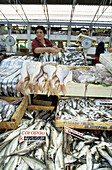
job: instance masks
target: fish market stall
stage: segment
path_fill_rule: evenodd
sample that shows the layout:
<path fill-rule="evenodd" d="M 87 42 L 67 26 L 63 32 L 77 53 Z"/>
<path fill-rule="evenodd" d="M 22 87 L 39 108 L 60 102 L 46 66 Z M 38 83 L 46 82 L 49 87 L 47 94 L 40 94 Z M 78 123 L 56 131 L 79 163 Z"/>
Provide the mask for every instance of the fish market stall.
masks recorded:
<path fill-rule="evenodd" d="M 100 93 L 101 87 L 105 89 L 111 88 L 111 84 L 108 80 L 108 87 L 102 86 L 107 83 L 101 73 L 99 77 L 103 79 L 103 84 L 98 83 L 95 78 L 100 78 L 95 74 L 96 68 L 92 70 L 86 66 L 82 66 L 80 71 L 80 66 L 75 66 L 57 65 L 54 63 L 49 65 L 49 63 L 45 64 L 33 61 L 29 58 L 25 59 L 27 64 L 22 64 L 19 70 L 19 74 L 16 75 L 17 79 L 14 88 L 13 88 L 12 77 L 10 82 L 8 81 L 2 82 L 4 79 L 8 80 L 7 76 L 3 78 L 2 75 L 1 87 L 1 99 L 6 100 L 12 104 L 14 100 L 18 100 L 17 96 L 18 92 L 25 96 L 21 103 L 14 114 L 11 118 L 11 121 L 5 122 L 0 122 L 1 123 L 5 123 L 5 129 L 8 129 L 7 125 L 16 121 L 20 123 L 14 129 L 0 134 L 0 161 L 2 169 L 6 169 L 9 167 L 13 167 L 13 169 L 41 169 L 52 170 L 61 169 L 65 170 L 69 168 L 78 170 L 82 169 L 102 168 L 106 167 L 110 170 L 112 166 L 112 159 L 111 148 L 112 150 L 111 133 L 112 126 L 111 119 L 111 110 L 112 102 L 110 93 L 107 94 L 110 98 L 103 100 L 101 105 L 99 105 L 99 100 L 95 100 L 92 93 L 89 100 L 87 96 L 89 85 L 95 86 L 100 92 L 94 95 L 99 95 L 103 96 L 107 93 Z M 38 140 L 31 140 L 35 137 L 32 135 L 24 141 L 25 136 L 22 136 L 22 131 L 27 132 L 41 132 L 46 131 L 46 135 L 39 137 Z M 29 104 L 29 97 L 30 93 L 34 95 Z M 16 93 L 11 93 L 9 87 L 15 89 Z M 61 84 L 57 81 L 57 77 L 60 77 Z M 95 84 L 89 84 L 90 79 L 91 81 L 97 83 Z M 65 73 L 66 77 L 63 77 L 62 71 Z M 90 73 L 88 77 L 86 70 Z M 85 75 L 82 80 L 81 75 Z M 45 77 L 42 76 L 44 71 Z M 7 89 L 7 93 L 6 95 L 5 89 Z M 84 100 L 80 98 L 84 96 Z M 109 72 L 107 77 L 110 77 Z M 97 123 L 97 127 L 94 123 L 93 122 Z M 53 81 L 51 80 L 53 75 Z M 63 85 L 63 79 L 65 80 Z M 5 68 L 4 74 L 6 72 Z M 46 89 L 46 91 L 42 90 Z"/>
<path fill-rule="evenodd" d="M 55 63 L 51 63 L 47 62 L 43 63 L 34 61 L 34 57 L 20 56 L 12 56 L 9 58 L 5 59 L 1 62 L 0 69 L 0 95 L 10 96 L 14 96 L 16 97 L 18 92 L 19 92 L 26 95 L 33 94 L 43 94 L 64 96 L 97 97 L 110 97 L 111 99 L 112 93 L 111 78 L 112 78 L 111 74 L 107 71 L 103 65 L 97 65 L 93 67 L 83 66 L 78 66 L 62 65 Z M 48 76 L 50 76 L 48 82 L 47 80 Z M 34 70 L 37 67 L 38 68 L 35 72 Z M 32 69 L 34 72 L 33 74 L 31 73 Z M 60 84 L 60 80 L 62 81 L 62 85 Z M 64 77 L 63 78 L 64 72 L 66 72 Z M 51 74 L 50 72 L 49 70 L 51 70 Z M 60 70 L 59 72 L 58 74 L 58 70 Z M 35 64 L 35 68 L 34 67 Z"/>

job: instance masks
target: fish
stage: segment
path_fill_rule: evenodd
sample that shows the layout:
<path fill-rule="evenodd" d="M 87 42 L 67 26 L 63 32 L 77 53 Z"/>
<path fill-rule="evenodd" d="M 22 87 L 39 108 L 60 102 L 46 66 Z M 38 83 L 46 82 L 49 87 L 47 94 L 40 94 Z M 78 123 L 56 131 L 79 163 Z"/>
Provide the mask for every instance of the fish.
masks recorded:
<path fill-rule="evenodd" d="M 64 170 L 65 169 L 64 164 L 64 157 L 62 149 L 63 150 L 62 144 L 58 149 L 56 153 L 55 160 L 55 168 L 58 169 L 63 169 Z"/>
<path fill-rule="evenodd" d="M 6 156 L 12 154 L 16 149 L 18 145 L 19 141 L 19 136 L 18 136 L 14 138 L 9 144 L 5 153 Z"/>
<path fill-rule="evenodd" d="M 7 105 L 5 105 L 4 109 L 2 111 L 2 119 L 4 119 L 5 118 L 7 113 L 10 106 L 8 103 Z"/>
<path fill-rule="evenodd" d="M 6 116 L 3 120 L 3 121 L 7 121 L 11 119 L 12 115 L 14 114 L 16 110 L 16 106 L 11 104 L 9 104 L 8 111 L 7 110 Z"/>
<path fill-rule="evenodd" d="M 34 83 L 34 93 L 38 94 L 38 90 L 42 91 L 42 82 L 41 81 L 43 80 L 39 81 L 40 78 L 44 78 L 43 75 L 43 71 L 42 68 L 38 76 L 36 78 L 35 76 Z"/>
<path fill-rule="evenodd" d="M 65 96 L 66 93 L 66 88 L 64 82 L 65 77 L 66 78 L 69 73 L 69 71 L 70 71 L 68 67 L 64 65 L 58 65 L 57 67 L 56 74 L 57 78 L 58 76 L 59 82 L 58 92 L 62 91 Z"/>
<path fill-rule="evenodd" d="M 47 80 L 45 85 L 45 89 L 47 93 L 50 92 L 48 93 L 53 94 L 53 87 L 52 80 L 54 73 L 55 75 L 56 69 L 56 65 L 49 64 L 45 64 L 44 66 L 43 64 L 43 70 L 44 72 L 47 76 Z"/>
<path fill-rule="evenodd" d="M 64 159 L 65 164 L 70 164 L 76 161 L 77 161 L 77 157 L 76 159 L 73 155 L 68 155 L 68 153 Z"/>
<path fill-rule="evenodd" d="M 5 166 L 4 170 L 9 170 L 10 169 L 15 170 L 16 166 L 17 166 L 18 156 L 12 156 L 14 157 L 10 157 L 10 158 L 6 165 Z"/>
<path fill-rule="evenodd" d="M 55 75 L 52 79 L 52 83 L 53 93 L 56 95 L 58 95 L 58 90 L 59 80 L 57 76 Z M 56 87 L 57 82 L 58 84 Z"/>
<path fill-rule="evenodd" d="M 24 124 L 15 130 L 11 132 L 13 133 L 10 133 L 8 137 L 2 142 L 0 144 L 0 152 L 12 139 L 20 134 L 20 130 L 21 130 L 28 126 L 29 124 L 29 120 L 28 122 L 24 122 L 26 123 Z"/>
<path fill-rule="evenodd" d="M 47 168 L 44 163 L 45 162 L 43 162 L 38 159 L 36 159 L 32 157 L 28 156 L 21 156 L 22 158 L 30 167 L 31 168 L 36 170 L 41 169 L 46 169 L 47 170 Z"/>
<path fill-rule="evenodd" d="M 42 148 L 37 148 L 37 150 L 35 152 L 35 158 L 36 158 L 44 162 L 45 153 L 44 152 Z"/>
<path fill-rule="evenodd" d="M 100 105 L 96 106 L 96 100 L 90 100 L 78 99 L 80 100 L 74 99 L 68 99 L 64 100 L 59 100 L 59 104 L 57 108 L 57 116 L 61 119 L 65 119 L 63 118 L 69 119 L 90 121 L 92 120 L 95 121 L 112 121 L 111 112 L 112 109 L 108 106 L 106 106 Z"/>
<path fill-rule="evenodd" d="M 87 152 L 86 158 L 87 166 L 87 170 L 92 170 L 93 169 L 92 156 L 90 149 L 88 149 Z"/>
<path fill-rule="evenodd" d="M 28 81 L 26 80 L 29 80 L 29 77 L 27 69 L 27 65 L 23 65 L 20 72 L 20 75 L 18 83 L 16 87 L 17 92 L 20 92 L 24 94 L 25 92 L 25 88 L 24 83 Z"/>
<path fill-rule="evenodd" d="M 105 144 L 105 149 L 110 156 L 112 157 L 112 150 L 106 145 Z"/>
<path fill-rule="evenodd" d="M 39 62 L 35 62 L 34 61 L 30 62 L 27 66 L 27 71 L 30 78 L 28 83 L 27 88 L 29 88 L 31 92 L 31 94 L 34 90 L 35 78 L 40 74 L 41 68 L 41 63 Z"/>
<path fill-rule="evenodd" d="M 26 170 L 30 170 L 29 165 L 25 162 L 23 162 L 19 164 L 16 168 L 16 170 L 24 170 L 22 169 Z"/>
<path fill-rule="evenodd" d="M 47 155 L 45 156 L 45 160 L 46 166 L 47 166 L 49 170 L 56 170 L 55 165 L 53 160 L 49 159 L 47 159 Z"/>
<path fill-rule="evenodd" d="M 102 150 L 101 148 L 97 147 L 97 149 L 100 155 L 107 160 L 111 167 L 112 169 L 112 158 L 107 152 Z"/>

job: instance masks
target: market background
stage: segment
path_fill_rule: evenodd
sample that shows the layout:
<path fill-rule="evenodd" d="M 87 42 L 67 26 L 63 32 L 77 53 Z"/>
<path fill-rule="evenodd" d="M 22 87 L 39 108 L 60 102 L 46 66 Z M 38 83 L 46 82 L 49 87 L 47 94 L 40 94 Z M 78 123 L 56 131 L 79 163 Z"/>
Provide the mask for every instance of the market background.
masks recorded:
<path fill-rule="evenodd" d="M 26 169 L 66 170 L 105 170 L 112 170 L 112 76 L 112 4 L 112 0 L 96 0 L 92 1 L 86 0 L 73 1 L 67 0 L 53 1 L 43 0 L 39 1 L 1 0 L 0 3 L 0 160 L 1 170 L 4 169 L 8 170 L 13 169 L 15 170 Z M 26 87 L 25 76 L 23 80 L 20 77 L 24 75 L 24 71 L 28 71 L 25 67 L 30 65 L 32 69 L 36 62 L 31 49 L 31 42 L 36 37 L 35 32 L 36 25 L 44 25 L 47 31 L 46 37 L 50 39 L 52 43 L 58 46 L 60 50 L 56 56 L 47 53 L 41 54 L 38 67 L 42 66 L 41 69 L 45 71 L 46 61 L 49 68 L 53 66 L 56 70 L 59 66 L 69 71 L 65 83 L 65 89 L 57 93 L 58 85 L 54 86 L 54 92 L 49 87 L 46 92 L 43 90 L 45 86 L 37 93 L 33 93 L 30 89 L 21 87 Z M 33 134 L 29 139 L 26 133 L 27 140 L 23 140 L 21 133 L 22 130 L 27 132 L 29 131 L 38 131 L 38 134 L 42 130 L 46 130 L 46 135 L 41 137 L 39 135 L 34 138 Z M 95 53 L 96 47 L 101 40 L 105 45 L 105 49 L 104 53 L 100 55 L 100 59 L 96 58 Z M 46 85 L 47 79 L 45 79 L 44 85 Z M 18 85 L 22 82 L 21 86 Z"/>

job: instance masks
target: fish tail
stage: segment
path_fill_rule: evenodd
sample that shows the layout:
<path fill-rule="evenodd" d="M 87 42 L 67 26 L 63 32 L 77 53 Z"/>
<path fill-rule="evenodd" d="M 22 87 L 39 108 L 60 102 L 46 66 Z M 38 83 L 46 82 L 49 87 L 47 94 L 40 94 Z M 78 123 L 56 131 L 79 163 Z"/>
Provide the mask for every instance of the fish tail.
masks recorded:
<path fill-rule="evenodd" d="M 16 87 L 17 92 L 21 92 L 22 91 L 24 87 L 24 83 L 20 81 L 19 81 Z"/>
<path fill-rule="evenodd" d="M 16 84 L 16 89 L 17 93 L 20 92 L 20 82 L 18 82 L 17 86 Z"/>
<path fill-rule="evenodd" d="M 34 86 L 34 91 L 37 95 L 38 93 L 39 86 L 38 88 L 38 84 L 37 82 Z"/>
<path fill-rule="evenodd" d="M 43 89 L 41 84 L 38 84 L 38 88 L 42 93 L 43 91 Z"/>
<path fill-rule="evenodd" d="M 58 93 L 61 92 L 65 95 L 66 93 L 66 88 L 64 84 L 60 85 L 59 84 Z"/>
<path fill-rule="evenodd" d="M 48 98 L 51 94 L 50 91 L 47 92 Z"/>
<path fill-rule="evenodd" d="M 34 87 L 33 83 L 29 83 L 28 85 L 28 89 L 29 88 L 32 93 L 34 89 Z"/>
<path fill-rule="evenodd" d="M 47 94 L 49 94 L 53 95 L 54 94 L 53 91 L 52 84 L 52 80 L 47 80 L 45 87 L 45 92 L 46 90 Z"/>
<path fill-rule="evenodd" d="M 53 95 L 54 94 L 53 87 L 52 80 L 49 80 L 49 89 L 51 94 Z"/>
<path fill-rule="evenodd" d="M 53 90 L 53 93 L 58 96 L 58 91 L 55 87 Z"/>
<path fill-rule="evenodd" d="M 66 88 L 64 84 L 62 85 L 61 86 L 61 90 L 65 96 L 66 92 Z"/>
<path fill-rule="evenodd" d="M 47 80 L 45 86 L 45 91 L 48 91 L 49 87 L 49 80 Z"/>
<path fill-rule="evenodd" d="M 49 81 L 48 79 L 45 85 L 45 90 L 48 94 L 49 88 Z"/>

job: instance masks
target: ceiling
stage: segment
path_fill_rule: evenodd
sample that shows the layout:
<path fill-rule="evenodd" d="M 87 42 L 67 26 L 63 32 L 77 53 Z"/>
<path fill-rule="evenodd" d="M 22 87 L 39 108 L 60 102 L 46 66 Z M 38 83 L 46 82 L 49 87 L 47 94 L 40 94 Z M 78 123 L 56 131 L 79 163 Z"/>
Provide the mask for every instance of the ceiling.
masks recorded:
<path fill-rule="evenodd" d="M 51 25 L 80 26 L 91 26 L 108 27 L 112 27 L 112 0 L 96 0 L 92 1 L 88 0 L 37 0 L 26 0 L 1 0 L 0 3 L 0 24 L 17 24 L 44 25 Z"/>
<path fill-rule="evenodd" d="M 46 2 L 48 4 L 70 4 L 68 5 L 73 4 L 73 0 L 0 0 L 0 4 L 21 4 L 19 3 L 24 4 L 40 4 Z M 106 5 L 110 5 L 111 4 L 111 0 L 75 0 L 76 4 L 83 5 L 100 5 L 101 3 Z"/>

